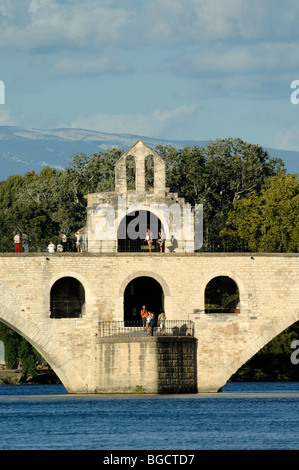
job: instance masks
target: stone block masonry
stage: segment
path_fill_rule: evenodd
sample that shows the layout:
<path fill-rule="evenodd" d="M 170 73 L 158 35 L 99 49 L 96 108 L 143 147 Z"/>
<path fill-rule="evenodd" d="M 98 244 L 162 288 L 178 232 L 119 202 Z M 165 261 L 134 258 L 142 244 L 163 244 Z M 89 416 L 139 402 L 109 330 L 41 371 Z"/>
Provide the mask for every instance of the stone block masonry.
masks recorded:
<path fill-rule="evenodd" d="M 195 338 L 179 337 L 151 337 L 147 338 L 102 338 L 98 340 L 98 381 L 95 392 L 103 393 L 194 393 L 196 389 L 196 342 Z"/>
<path fill-rule="evenodd" d="M 187 373 L 193 374 L 198 392 L 217 392 L 237 370 L 267 343 L 286 328 L 299 320 L 299 254 L 231 253 L 196 253 L 192 254 L 128 253 L 104 254 L 80 253 L 20 253 L 0 254 L 0 320 L 26 338 L 47 361 L 70 393 L 94 393 L 97 389 L 109 391 L 105 384 L 108 376 L 112 390 L 123 389 L 134 391 L 138 387 L 150 393 L 192 388 L 192 380 L 188 381 Z M 192 365 L 191 353 L 186 356 L 190 344 L 184 340 L 173 345 L 167 337 L 127 342 L 123 339 L 112 343 L 110 338 L 99 338 L 99 321 L 124 321 L 124 297 L 126 288 L 132 280 L 143 276 L 150 277 L 159 283 L 163 292 L 163 299 L 167 320 L 193 321 L 196 347 L 196 365 Z M 84 307 L 80 318 L 51 318 L 50 302 L 52 289 L 56 282 L 72 277 L 80 282 L 84 291 Z M 218 276 L 228 276 L 237 284 L 240 296 L 239 313 L 209 314 L 205 313 L 205 289 L 210 280 Z M 176 380 L 171 381 L 171 373 L 176 370 Z M 179 368 L 183 357 L 184 368 Z"/>
<path fill-rule="evenodd" d="M 160 393 L 194 393 L 197 391 L 196 376 L 196 339 L 187 337 L 159 337 L 156 342 L 158 375 L 157 380 L 157 391 Z"/>

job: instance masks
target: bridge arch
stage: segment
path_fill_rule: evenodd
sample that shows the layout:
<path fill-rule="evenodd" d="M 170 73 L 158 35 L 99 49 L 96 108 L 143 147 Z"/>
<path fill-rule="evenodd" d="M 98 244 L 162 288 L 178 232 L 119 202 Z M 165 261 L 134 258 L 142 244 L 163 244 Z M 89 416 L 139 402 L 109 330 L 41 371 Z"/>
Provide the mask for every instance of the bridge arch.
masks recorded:
<path fill-rule="evenodd" d="M 292 313 L 287 314 L 282 318 L 273 322 L 265 328 L 261 328 L 259 335 L 246 342 L 244 350 L 239 350 L 233 361 L 229 364 L 228 364 L 226 369 L 227 375 L 226 381 L 234 374 L 256 354 L 265 346 L 276 337 L 280 334 L 286 329 L 298 321 L 299 321 L 299 310 L 297 310 L 297 316 Z M 290 348 L 290 357 L 293 350 Z"/>
<path fill-rule="evenodd" d="M 28 341 L 41 355 L 45 359 L 61 381 L 69 393 L 76 392 L 81 389 L 82 393 L 87 393 L 87 388 L 86 384 L 74 366 L 66 350 L 49 335 L 49 332 L 46 334 L 34 323 L 26 316 L 26 318 L 19 312 L 17 312 L 8 305 L 1 305 L 0 310 L 0 321 L 6 325 Z"/>

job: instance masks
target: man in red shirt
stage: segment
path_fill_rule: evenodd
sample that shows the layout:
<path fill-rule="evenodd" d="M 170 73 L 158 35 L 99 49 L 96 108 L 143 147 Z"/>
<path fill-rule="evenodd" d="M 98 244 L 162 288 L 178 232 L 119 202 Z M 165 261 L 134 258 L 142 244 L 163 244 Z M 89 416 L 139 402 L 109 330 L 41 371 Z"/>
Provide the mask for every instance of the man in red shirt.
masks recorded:
<path fill-rule="evenodd" d="M 143 329 L 145 329 L 146 325 L 146 320 L 148 312 L 145 305 L 143 305 L 141 310 L 140 312 L 142 323 Z"/>

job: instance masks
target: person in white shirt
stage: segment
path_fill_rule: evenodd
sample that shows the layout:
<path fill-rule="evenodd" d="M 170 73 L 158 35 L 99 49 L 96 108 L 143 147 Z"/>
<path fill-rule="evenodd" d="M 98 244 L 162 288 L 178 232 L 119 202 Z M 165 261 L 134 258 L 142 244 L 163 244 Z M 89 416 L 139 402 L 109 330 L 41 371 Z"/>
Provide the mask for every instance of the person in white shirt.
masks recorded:
<path fill-rule="evenodd" d="M 18 253 L 20 253 L 20 249 L 21 239 L 20 232 L 17 232 L 15 236 L 14 237 L 15 252 Z"/>
<path fill-rule="evenodd" d="M 149 248 L 149 252 L 151 252 L 152 248 L 153 239 L 153 235 L 149 228 L 148 228 L 146 233 L 145 240 L 143 241 L 147 242 Z"/>
<path fill-rule="evenodd" d="M 54 253 L 55 251 L 55 246 L 52 241 L 51 241 L 47 248 L 48 248 L 48 252 L 50 253 Z"/>

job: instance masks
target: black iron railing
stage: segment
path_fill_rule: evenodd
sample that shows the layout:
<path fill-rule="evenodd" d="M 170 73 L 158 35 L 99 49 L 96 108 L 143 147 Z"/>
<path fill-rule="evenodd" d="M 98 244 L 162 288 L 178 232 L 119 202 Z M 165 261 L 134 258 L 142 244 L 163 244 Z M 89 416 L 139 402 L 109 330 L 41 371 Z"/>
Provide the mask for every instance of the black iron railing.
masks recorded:
<path fill-rule="evenodd" d="M 141 321 L 103 321 L 99 322 L 99 337 L 137 337 L 156 336 L 164 335 L 167 336 L 185 336 L 194 337 L 194 322 L 187 320 L 166 320 L 164 329 L 161 326 L 156 324 L 151 327 L 143 328 Z"/>

